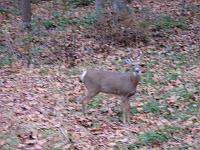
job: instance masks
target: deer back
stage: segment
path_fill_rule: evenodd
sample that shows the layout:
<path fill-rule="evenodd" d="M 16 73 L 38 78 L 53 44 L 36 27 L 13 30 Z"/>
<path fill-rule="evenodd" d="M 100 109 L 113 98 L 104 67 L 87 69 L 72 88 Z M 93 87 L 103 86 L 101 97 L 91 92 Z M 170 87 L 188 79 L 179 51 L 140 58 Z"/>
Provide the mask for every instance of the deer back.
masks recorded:
<path fill-rule="evenodd" d="M 115 72 L 99 70 L 88 70 L 87 73 L 86 73 L 83 81 L 88 91 L 92 91 L 93 90 L 97 92 L 100 92 L 114 94 L 121 95 L 125 96 L 130 94 L 128 93 L 134 93 L 136 90 L 137 85 L 140 79 L 140 76 L 134 73 L 130 72 L 120 73 L 122 72 Z"/>

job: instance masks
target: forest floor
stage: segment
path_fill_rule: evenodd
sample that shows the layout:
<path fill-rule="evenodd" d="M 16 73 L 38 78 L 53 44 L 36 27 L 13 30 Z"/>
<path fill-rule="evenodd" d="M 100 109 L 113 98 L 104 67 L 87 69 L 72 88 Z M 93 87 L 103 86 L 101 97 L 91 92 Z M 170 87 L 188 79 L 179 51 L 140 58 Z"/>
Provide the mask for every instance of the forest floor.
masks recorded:
<path fill-rule="evenodd" d="M 89 31 L 84 27 L 93 19 L 83 20 L 87 13 L 94 11 L 94 3 L 89 6 L 75 8 L 66 12 L 60 2 L 56 3 L 52 1 L 43 1 L 32 5 L 33 17 L 33 32 L 31 33 L 21 31 L 21 20 L 18 14 L 16 5 L 11 1 L 3 0 L 0 6 L 4 6 L 0 9 L 0 59 L 0 150 L 61 150 L 70 149 L 85 150 L 101 150 L 149 149 L 169 149 L 167 150 L 182 149 L 196 150 L 200 149 L 200 38 L 200 3 L 194 0 L 189 0 L 190 11 L 188 11 L 186 22 L 178 25 L 176 21 L 170 20 L 159 23 L 162 30 L 156 31 L 157 35 L 150 39 L 148 44 L 137 43 L 131 47 L 118 44 L 108 44 L 95 40 L 95 38 L 85 35 Z M 130 51 L 132 47 L 131 53 L 136 56 L 139 48 L 144 54 L 144 59 L 142 63 L 142 78 L 137 90 L 137 94 L 130 99 L 131 107 L 131 124 L 123 124 L 121 119 L 120 98 L 114 95 L 102 94 L 97 95 L 88 105 L 88 113 L 85 117 L 82 112 L 81 99 L 85 94 L 86 89 L 83 84 L 79 82 L 79 76 L 83 69 L 90 67 L 111 70 L 124 71 L 131 68 L 123 64 L 123 60 Z M 129 7 L 140 10 L 144 7 L 149 8 L 156 14 L 162 14 L 169 15 L 176 19 L 179 17 L 180 5 L 178 1 L 156 0 L 158 1 L 146 0 L 142 2 L 135 0 Z M 26 56 L 30 48 L 33 58 L 33 65 L 28 68 L 23 58 Z M 70 18 L 66 18 L 62 15 L 69 15 L 73 20 L 68 27 L 64 21 Z M 84 54 L 88 49 L 95 53 L 91 55 Z M 8 54 L 8 49 L 20 54 Z M 15 56 L 11 62 L 9 56 Z M 12 12 L 7 12 L 3 7 Z M 14 63 L 14 67 L 8 66 Z M 183 25 L 185 28 L 178 28 Z"/>

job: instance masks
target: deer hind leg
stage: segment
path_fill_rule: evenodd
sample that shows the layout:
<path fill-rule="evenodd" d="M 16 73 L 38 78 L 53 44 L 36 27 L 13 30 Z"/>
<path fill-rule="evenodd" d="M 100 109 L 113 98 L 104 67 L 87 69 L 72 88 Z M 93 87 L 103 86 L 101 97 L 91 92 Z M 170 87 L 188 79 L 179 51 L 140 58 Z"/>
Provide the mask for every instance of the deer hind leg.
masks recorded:
<path fill-rule="evenodd" d="M 83 98 L 82 103 L 82 110 L 85 116 L 86 112 L 86 106 L 88 103 L 90 99 L 91 99 L 99 93 L 96 91 L 88 91 L 87 95 Z"/>

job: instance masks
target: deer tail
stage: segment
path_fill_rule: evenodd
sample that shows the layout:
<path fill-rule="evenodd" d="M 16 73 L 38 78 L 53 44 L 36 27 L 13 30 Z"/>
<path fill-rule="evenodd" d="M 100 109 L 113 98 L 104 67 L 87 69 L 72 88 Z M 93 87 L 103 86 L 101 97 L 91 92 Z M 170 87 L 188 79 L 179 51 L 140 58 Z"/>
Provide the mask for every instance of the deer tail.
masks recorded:
<path fill-rule="evenodd" d="M 80 81 L 83 82 L 85 77 L 87 73 L 87 70 L 83 71 L 83 72 L 80 76 Z"/>

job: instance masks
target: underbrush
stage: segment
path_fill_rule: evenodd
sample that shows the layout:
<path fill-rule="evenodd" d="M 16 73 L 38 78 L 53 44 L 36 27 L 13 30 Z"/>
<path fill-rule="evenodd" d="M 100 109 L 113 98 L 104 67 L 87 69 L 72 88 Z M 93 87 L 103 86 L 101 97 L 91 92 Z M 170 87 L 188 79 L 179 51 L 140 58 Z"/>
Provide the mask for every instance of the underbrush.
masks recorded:
<path fill-rule="evenodd" d="M 67 2 L 69 6 L 74 8 L 82 6 L 87 6 L 91 4 L 91 3 L 95 1 L 93 0 L 68 0 Z"/>
<path fill-rule="evenodd" d="M 1 143 L 0 148 L 4 149 L 5 150 L 9 150 L 16 149 L 18 144 L 19 144 L 19 139 L 16 134 L 12 133 L 8 133 L 6 134 L 0 133 L 0 139 Z"/>
<path fill-rule="evenodd" d="M 6 48 L 7 47 L 1 46 L 0 47 L 0 68 L 6 67 L 10 67 L 12 63 L 12 59 L 10 57 Z"/>
<path fill-rule="evenodd" d="M 129 145 L 129 149 L 134 150 L 136 148 L 140 148 L 147 145 L 151 145 L 156 144 L 158 145 L 162 143 L 162 142 L 166 142 L 169 138 L 169 135 L 167 133 L 160 131 L 151 131 L 149 132 L 148 132 L 141 134 L 137 137 L 137 142 L 133 144 L 131 144 Z"/>
<path fill-rule="evenodd" d="M 74 33 L 77 31 L 78 35 L 81 29 L 82 34 L 86 40 L 92 39 L 96 39 L 97 45 L 101 45 L 97 48 L 98 52 L 102 52 L 103 47 L 109 45 L 118 47 L 125 46 L 133 47 L 139 45 L 147 44 L 153 38 L 151 34 L 158 31 L 163 30 L 168 32 L 175 28 L 186 29 L 187 27 L 187 18 L 180 18 L 176 20 L 170 16 L 166 15 L 157 15 L 157 17 L 149 18 L 142 17 L 142 12 L 133 13 L 128 15 L 117 16 L 117 15 L 110 12 L 100 19 L 99 19 L 94 11 L 87 12 L 80 17 L 76 17 L 74 10 L 78 11 L 79 8 L 71 9 L 71 7 L 79 7 L 89 5 L 95 1 L 89 0 L 84 1 L 78 0 L 71 0 L 69 1 L 56 2 L 52 5 L 57 5 L 62 8 L 63 2 L 70 6 L 69 12 L 63 13 L 64 10 L 60 11 L 56 10 L 52 10 L 49 8 L 50 17 L 43 19 L 39 17 L 35 14 L 33 14 L 32 24 L 32 30 L 28 40 L 21 39 L 23 44 L 19 47 L 26 47 L 26 45 L 36 45 L 30 48 L 32 59 L 33 57 L 32 63 L 43 64 L 50 64 L 60 62 L 68 63 L 70 67 L 76 64 L 75 63 L 80 56 L 78 53 L 80 53 L 80 47 L 82 47 L 79 42 L 78 39 Z M 10 66 L 12 59 L 7 56 L 2 59 L 0 66 Z M 66 38 L 64 32 L 69 28 L 75 28 L 75 29 L 70 36 Z M 110 47 L 106 49 L 107 54 L 111 52 Z M 46 40 L 47 35 L 50 40 L 46 44 L 45 38 Z M 55 36 L 55 34 L 56 31 L 64 34 L 61 37 L 58 32 Z M 29 53 L 28 50 L 24 50 L 26 54 Z M 144 74 L 150 77 L 151 79 L 151 74 Z M 145 15 L 149 15 L 151 13 L 147 12 Z M 152 80 L 147 80 L 146 83 L 151 81 Z M 54 35 L 50 35 L 53 31 Z M 95 47 L 94 44 L 90 47 Z M 153 28 L 156 30 L 149 30 Z M 22 49 L 17 47 L 16 49 Z M 196 6 L 194 9 L 196 10 Z"/>
<path fill-rule="evenodd" d="M 166 16 L 168 15 L 164 16 L 163 16 L 156 20 L 155 23 L 154 23 L 157 29 L 161 29 L 167 32 L 168 32 L 175 28 L 186 29 L 187 27 L 187 21 L 186 23 L 187 18 L 182 18 L 184 17 L 177 19 L 179 20 L 175 20 L 170 16 Z"/>
<path fill-rule="evenodd" d="M 113 15 L 109 15 L 105 17 L 104 17 L 97 21 L 97 22 L 94 26 L 89 29 L 87 34 L 84 36 L 88 37 L 92 37 L 96 39 L 96 40 L 106 44 L 111 44 L 111 43 L 115 45 L 128 46 L 135 45 L 136 42 L 140 42 L 147 43 L 149 39 L 149 34 L 148 29 L 142 26 L 140 26 L 140 23 L 136 20 L 138 20 L 134 15 L 118 16 Z"/>

